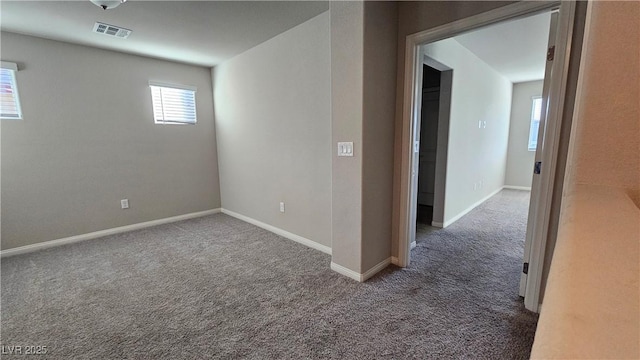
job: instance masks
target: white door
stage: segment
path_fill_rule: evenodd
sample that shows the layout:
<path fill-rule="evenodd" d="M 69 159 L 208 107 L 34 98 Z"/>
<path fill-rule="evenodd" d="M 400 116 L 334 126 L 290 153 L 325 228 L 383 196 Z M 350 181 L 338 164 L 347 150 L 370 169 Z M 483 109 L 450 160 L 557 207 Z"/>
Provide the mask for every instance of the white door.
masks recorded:
<path fill-rule="evenodd" d="M 547 238 L 540 234 L 534 234 L 534 226 L 536 222 L 536 213 L 541 201 L 540 195 L 541 185 L 541 179 L 539 175 L 539 170 L 543 155 L 543 148 L 544 138 L 546 131 L 547 115 L 551 78 L 551 74 L 553 63 L 553 53 L 556 43 L 556 31 L 558 19 L 558 15 L 555 11 L 551 16 L 548 45 L 548 49 L 553 49 L 547 56 L 542 97 L 542 108 L 539 126 L 537 144 L 534 167 L 532 170 L 533 176 L 531 196 L 528 217 L 523 260 L 523 268 L 521 275 L 519 290 L 519 295 L 524 297 L 526 291 L 528 267 L 531 255 L 532 243 L 535 241 L 545 242 Z"/>
<path fill-rule="evenodd" d="M 421 113 L 420 141 L 419 158 L 418 185 L 418 204 L 422 205 L 433 206 L 434 202 L 436 164 L 437 142 L 439 109 L 439 88 L 423 90 L 423 101 Z"/>

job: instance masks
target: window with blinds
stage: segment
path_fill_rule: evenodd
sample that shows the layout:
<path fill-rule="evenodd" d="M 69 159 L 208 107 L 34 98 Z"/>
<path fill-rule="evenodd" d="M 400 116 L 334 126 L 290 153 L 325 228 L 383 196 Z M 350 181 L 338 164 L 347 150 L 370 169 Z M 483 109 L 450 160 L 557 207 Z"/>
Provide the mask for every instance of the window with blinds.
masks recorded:
<path fill-rule="evenodd" d="M 529 137 L 528 144 L 528 151 L 536 151 L 537 147 L 537 143 L 542 109 L 542 97 L 532 97 L 532 111 L 531 116 Z"/>
<path fill-rule="evenodd" d="M 197 120 L 196 113 L 196 107 L 195 98 L 196 88 L 185 86 L 167 85 L 150 82 L 150 86 L 151 90 L 153 107 L 154 120 L 156 124 L 195 124 Z"/>
<path fill-rule="evenodd" d="M 1 62 L 0 69 L 0 119 L 22 119 L 22 116 L 16 81 L 16 77 L 17 65 L 13 63 Z"/>

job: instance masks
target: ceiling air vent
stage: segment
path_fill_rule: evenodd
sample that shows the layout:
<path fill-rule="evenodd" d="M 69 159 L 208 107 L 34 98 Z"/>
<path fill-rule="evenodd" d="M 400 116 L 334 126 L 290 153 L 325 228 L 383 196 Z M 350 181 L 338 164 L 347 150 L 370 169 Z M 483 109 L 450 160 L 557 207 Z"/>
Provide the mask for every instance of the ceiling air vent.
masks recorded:
<path fill-rule="evenodd" d="M 96 22 L 93 28 L 93 32 L 124 39 L 128 38 L 132 31 L 132 30 L 127 29 L 103 23 Z"/>

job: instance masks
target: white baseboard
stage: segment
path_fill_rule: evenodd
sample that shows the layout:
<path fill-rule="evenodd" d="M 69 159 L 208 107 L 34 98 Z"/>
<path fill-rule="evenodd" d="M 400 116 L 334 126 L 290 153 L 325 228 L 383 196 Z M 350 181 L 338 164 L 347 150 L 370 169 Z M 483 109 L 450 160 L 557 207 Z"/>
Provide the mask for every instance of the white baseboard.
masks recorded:
<path fill-rule="evenodd" d="M 393 256 L 391 258 L 391 263 L 394 265 L 398 266 L 399 262 L 398 258 Z"/>
<path fill-rule="evenodd" d="M 363 274 L 362 275 L 362 282 L 367 280 L 372 277 L 379 272 L 384 269 L 389 265 L 391 264 L 391 257 L 390 257 L 386 259 L 377 264 Z"/>
<path fill-rule="evenodd" d="M 450 219 L 445 221 L 442 227 L 445 228 L 449 226 L 458 220 L 478 206 L 480 205 L 498 193 L 504 188 L 500 187 L 494 191 L 480 200 L 473 204 L 469 207 Z"/>
<path fill-rule="evenodd" d="M 417 242 L 415 241 L 414 241 L 410 244 L 410 248 L 411 250 L 413 249 L 417 246 Z"/>
<path fill-rule="evenodd" d="M 340 274 L 348 277 L 356 281 L 361 282 L 361 274 L 338 264 L 331 262 L 330 269 Z"/>
<path fill-rule="evenodd" d="M 257 220 L 235 212 L 225 209 L 221 209 L 221 212 L 228 215 L 236 218 L 259 227 L 283 237 L 294 241 L 314 249 L 318 250 L 327 254 L 331 255 L 332 251 L 330 247 L 323 245 L 314 241 L 292 233 Z"/>
<path fill-rule="evenodd" d="M 521 190 L 527 191 L 531 191 L 531 187 L 519 186 L 505 185 L 504 184 L 503 189 Z"/>
<path fill-rule="evenodd" d="M 366 272 L 361 274 L 357 272 L 335 263 L 331 261 L 331 269 L 336 272 L 348 277 L 359 282 L 363 282 L 367 280 L 372 277 L 380 271 L 387 267 L 387 266 L 393 262 L 393 257 L 390 257 L 377 264 Z M 397 263 L 397 257 L 396 260 Z"/>
<path fill-rule="evenodd" d="M 139 223 L 78 235 L 19 247 L 0 251 L 0 257 L 2 258 L 36 251 L 59 246 L 88 240 L 97 238 L 141 229 L 164 224 L 220 213 L 222 209 L 218 208 L 209 210 L 180 215 L 172 217 L 160 219 Z"/>

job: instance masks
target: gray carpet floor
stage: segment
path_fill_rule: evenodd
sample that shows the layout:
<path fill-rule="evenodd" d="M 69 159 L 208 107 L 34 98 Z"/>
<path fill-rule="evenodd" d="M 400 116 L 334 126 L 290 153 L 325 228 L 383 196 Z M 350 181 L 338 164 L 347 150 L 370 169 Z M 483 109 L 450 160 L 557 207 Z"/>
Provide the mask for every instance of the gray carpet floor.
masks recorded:
<path fill-rule="evenodd" d="M 419 226 L 417 247 L 412 251 L 412 265 L 404 270 L 392 265 L 365 283 L 357 283 L 329 270 L 329 256 L 222 214 L 180 222 L 3 259 L 1 265 L 1 345 L 8 346 L 46 345 L 48 354 L 37 358 L 118 359 L 194 359 L 217 358 L 279 359 L 395 359 L 408 358 L 528 359 L 538 316 L 525 310 L 517 293 L 529 193 L 504 190 L 445 230 Z"/>

